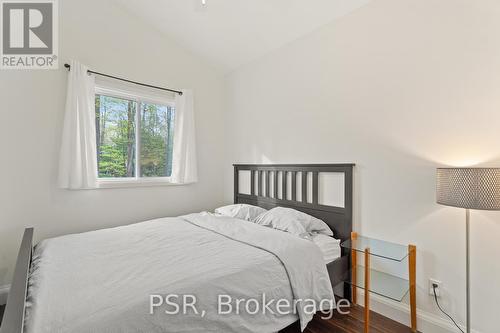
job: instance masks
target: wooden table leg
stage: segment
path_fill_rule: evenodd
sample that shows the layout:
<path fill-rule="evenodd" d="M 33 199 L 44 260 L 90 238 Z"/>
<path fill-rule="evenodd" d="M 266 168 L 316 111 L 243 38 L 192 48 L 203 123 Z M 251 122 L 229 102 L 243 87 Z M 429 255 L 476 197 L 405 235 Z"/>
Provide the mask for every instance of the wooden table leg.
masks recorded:
<path fill-rule="evenodd" d="M 357 289 L 356 285 L 357 281 L 357 251 L 353 249 L 351 249 L 351 278 L 352 294 L 351 296 L 352 304 L 355 305 L 357 304 Z M 355 232 L 351 232 L 351 241 L 353 241 L 358 238 L 357 237 L 357 233 Z"/>
<path fill-rule="evenodd" d="M 369 333 L 370 323 L 370 267 L 370 249 L 366 248 L 364 253 L 365 257 L 365 279 L 364 302 L 364 318 L 365 316 L 364 331 L 365 333 Z"/>
<path fill-rule="evenodd" d="M 409 260 L 408 258 L 409 266 L 409 277 L 410 299 L 410 304 L 411 324 L 411 328 L 412 332 L 417 332 L 417 326 L 416 303 L 416 246 L 410 244 L 408 248 L 409 254 Z"/>

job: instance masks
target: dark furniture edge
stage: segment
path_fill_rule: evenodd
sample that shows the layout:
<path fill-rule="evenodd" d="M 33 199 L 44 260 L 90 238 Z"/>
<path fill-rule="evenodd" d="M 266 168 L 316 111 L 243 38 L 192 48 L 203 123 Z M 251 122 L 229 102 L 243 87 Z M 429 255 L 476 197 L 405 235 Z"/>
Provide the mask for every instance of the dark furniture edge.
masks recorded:
<path fill-rule="evenodd" d="M 32 257 L 33 241 L 34 228 L 25 228 L 17 259 L 12 282 L 8 297 L 6 306 L 2 322 L 0 329 L 0 333 L 22 333 L 24 328 L 24 320 L 26 299 L 27 295 L 28 279 Z"/>

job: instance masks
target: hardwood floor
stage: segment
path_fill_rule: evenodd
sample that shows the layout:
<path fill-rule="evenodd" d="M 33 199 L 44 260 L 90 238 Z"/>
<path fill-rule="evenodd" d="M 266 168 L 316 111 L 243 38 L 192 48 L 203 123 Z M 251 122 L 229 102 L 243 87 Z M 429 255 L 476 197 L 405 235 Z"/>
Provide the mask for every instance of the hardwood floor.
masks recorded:
<path fill-rule="evenodd" d="M 336 312 L 331 320 L 324 320 L 316 316 L 309 324 L 303 333 L 363 333 L 364 329 L 364 309 L 360 306 L 354 306 L 351 310 L 349 315 L 341 315 Z M 371 312 L 371 318 L 370 333 L 410 333 L 412 329 L 374 312 Z M 298 324 L 289 327 L 279 333 L 299 333 L 300 331 Z"/>
<path fill-rule="evenodd" d="M 332 319 L 328 320 L 323 320 L 316 316 L 303 333 L 363 333 L 363 307 L 357 306 L 351 309 L 351 313 L 348 315 L 341 315 L 336 312 Z M 376 313 L 371 312 L 371 333 L 408 333 L 412 331 L 409 328 L 405 326 Z M 289 327 L 279 333 L 299 333 L 300 331 L 298 324 Z M 6 306 L 0 306 L 0 325 L 3 314 L 5 307 Z"/>

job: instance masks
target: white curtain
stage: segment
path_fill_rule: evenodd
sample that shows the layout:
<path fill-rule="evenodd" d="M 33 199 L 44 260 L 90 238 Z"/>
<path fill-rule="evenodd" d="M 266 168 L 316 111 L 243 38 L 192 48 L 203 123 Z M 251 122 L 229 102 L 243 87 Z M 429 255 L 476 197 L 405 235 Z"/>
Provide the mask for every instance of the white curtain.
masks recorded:
<path fill-rule="evenodd" d="M 61 151 L 60 152 L 59 177 L 58 182 L 60 188 L 75 189 L 88 189 L 97 187 L 97 166 L 96 143 L 95 112 L 95 85 L 94 76 L 87 74 L 87 67 L 75 61 L 70 62 L 71 67 L 68 76 L 68 83 Z"/>
<path fill-rule="evenodd" d="M 196 158 L 195 135 L 195 127 L 193 93 L 189 90 L 182 90 L 182 95 L 177 94 L 175 102 L 175 115 L 174 138 L 172 169 L 172 174 L 171 179 L 172 183 L 181 184 L 192 183 L 197 182 L 197 165 Z"/>

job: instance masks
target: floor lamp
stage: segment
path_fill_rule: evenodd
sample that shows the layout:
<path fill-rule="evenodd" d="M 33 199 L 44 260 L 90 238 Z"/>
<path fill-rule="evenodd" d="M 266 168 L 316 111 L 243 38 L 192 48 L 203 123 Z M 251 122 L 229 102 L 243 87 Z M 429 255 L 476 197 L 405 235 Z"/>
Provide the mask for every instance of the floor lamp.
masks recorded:
<path fill-rule="evenodd" d="M 444 205 L 457 207 L 466 209 L 466 304 L 467 308 L 466 319 L 466 332 L 471 333 L 470 308 L 470 240 L 469 236 L 470 228 L 470 209 L 483 210 L 500 210 L 500 168 L 437 168 L 437 192 L 436 190 L 437 203 Z"/>

